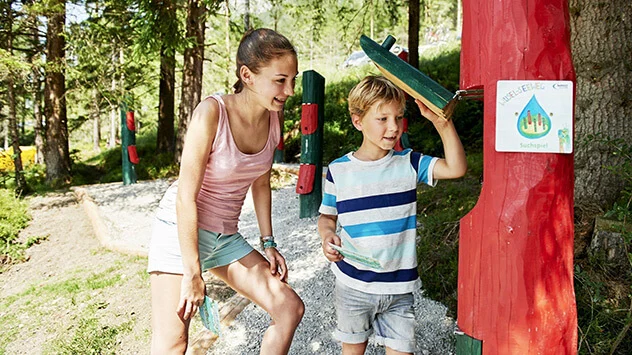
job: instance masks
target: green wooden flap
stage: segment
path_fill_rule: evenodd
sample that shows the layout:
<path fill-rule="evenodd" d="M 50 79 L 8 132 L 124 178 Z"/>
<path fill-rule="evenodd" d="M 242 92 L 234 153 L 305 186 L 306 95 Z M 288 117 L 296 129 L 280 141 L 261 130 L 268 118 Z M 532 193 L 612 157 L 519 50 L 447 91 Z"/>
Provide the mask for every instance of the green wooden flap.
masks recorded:
<path fill-rule="evenodd" d="M 384 75 L 409 94 L 423 102 L 436 113 L 444 118 L 449 119 L 453 111 L 454 106 L 457 102 L 455 95 L 426 75 L 389 51 L 389 47 L 394 43 L 394 39 L 390 35 L 385 42 L 384 47 L 378 44 L 363 34 L 360 38 L 360 43 L 362 48 L 367 55 L 376 65 Z"/>

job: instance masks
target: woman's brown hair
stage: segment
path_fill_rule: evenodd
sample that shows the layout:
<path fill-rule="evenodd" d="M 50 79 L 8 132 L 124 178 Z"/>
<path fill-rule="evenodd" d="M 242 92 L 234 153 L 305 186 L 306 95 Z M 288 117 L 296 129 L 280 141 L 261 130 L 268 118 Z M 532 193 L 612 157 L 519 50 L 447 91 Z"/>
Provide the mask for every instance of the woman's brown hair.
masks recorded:
<path fill-rule="evenodd" d="M 244 86 L 240 76 L 240 70 L 242 66 L 246 66 L 254 73 L 258 73 L 259 69 L 274 59 L 290 53 L 296 57 L 296 51 L 294 47 L 288 39 L 274 30 L 263 28 L 247 31 L 242 38 L 239 45 L 236 57 L 236 62 L 237 66 L 236 73 L 238 80 L 233 86 L 235 93 L 241 92 Z"/>

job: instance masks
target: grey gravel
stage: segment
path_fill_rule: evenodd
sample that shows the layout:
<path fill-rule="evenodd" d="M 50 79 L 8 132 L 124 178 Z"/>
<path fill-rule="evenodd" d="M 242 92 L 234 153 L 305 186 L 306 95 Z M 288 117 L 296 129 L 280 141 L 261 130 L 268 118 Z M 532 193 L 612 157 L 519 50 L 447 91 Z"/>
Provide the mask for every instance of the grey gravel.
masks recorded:
<path fill-rule="evenodd" d="M 335 326 L 335 311 L 333 303 L 333 293 L 334 277 L 329 268 L 328 262 L 322 254 L 316 226 L 316 217 L 299 218 L 299 198 L 293 185 L 272 191 L 272 214 L 274 234 L 281 252 L 286 258 L 289 268 L 289 283 L 302 298 L 306 306 L 304 318 L 296 331 L 290 354 L 341 354 L 341 346 L 331 337 Z M 126 243 L 133 248 L 146 250 L 149 242 L 153 214 L 162 195 L 172 180 L 153 180 L 125 186 L 119 183 L 85 186 L 86 191 L 99 207 L 99 212 L 113 240 Z M 446 315 L 447 308 L 440 303 L 424 297 L 421 290 L 415 293 L 416 332 L 417 348 L 415 354 L 455 354 L 455 321 Z M 227 354 L 258 354 L 261 338 L 270 321 L 270 316 L 251 302 L 237 317 L 231 326 L 222 328 L 222 337 L 214 343 L 207 353 L 212 355 Z M 240 231 L 254 247 L 258 248 L 258 228 L 250 194 L 245 202 L 239 224 Z M 374 344 L 371 338 L 366 354 L 385 354 L 385 349 Z"/>

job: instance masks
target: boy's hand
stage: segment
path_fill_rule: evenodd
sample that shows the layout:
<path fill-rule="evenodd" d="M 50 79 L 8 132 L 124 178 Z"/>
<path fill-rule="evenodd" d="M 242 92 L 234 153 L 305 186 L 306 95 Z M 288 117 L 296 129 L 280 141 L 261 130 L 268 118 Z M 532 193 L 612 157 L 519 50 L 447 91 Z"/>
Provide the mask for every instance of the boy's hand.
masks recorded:
<path fill-rule="evenodd" d="M 447 122 L 447 120 L 442 117 L 441 117 L 436 114 L 421 101 L 415 98 L 415 102 L 418 106 L 420 111 L 423 116 L 434 124 Z"/>
<path fill-rule="evenodd" d="M 332 262 L 336 262 L 342 260 L 343 256 L 337 251 L 332 248 L 329 244 L 330 243 L 341 247 L 341 241 L 338 235 L 332 234 L 322 239 L 322 246 L 323 252 L 325 256 L 328 260 Z"/>

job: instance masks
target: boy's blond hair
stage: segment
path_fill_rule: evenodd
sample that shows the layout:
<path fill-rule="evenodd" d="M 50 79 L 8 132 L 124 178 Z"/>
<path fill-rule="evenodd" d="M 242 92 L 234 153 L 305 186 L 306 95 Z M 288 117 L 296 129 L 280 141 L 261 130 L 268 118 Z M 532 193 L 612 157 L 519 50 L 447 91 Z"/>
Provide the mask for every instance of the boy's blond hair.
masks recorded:
<path fill-rule="evenodd" d="M 382 76 L 367 76 L 351 89 L 348 98 L 348 107 L 351 115 L 357 115 L 362 119 L 367 112 L 376 102 L 380 105 L 384 103 L 397 102 L 401 107 L 404 112 L 406 100 L 404 92 L 389 80 Z"/>

